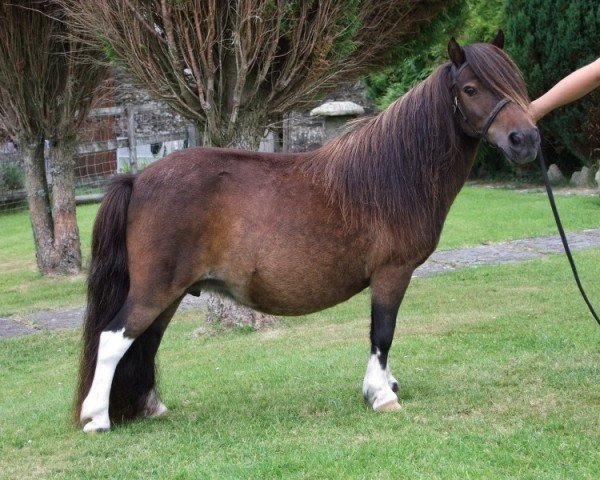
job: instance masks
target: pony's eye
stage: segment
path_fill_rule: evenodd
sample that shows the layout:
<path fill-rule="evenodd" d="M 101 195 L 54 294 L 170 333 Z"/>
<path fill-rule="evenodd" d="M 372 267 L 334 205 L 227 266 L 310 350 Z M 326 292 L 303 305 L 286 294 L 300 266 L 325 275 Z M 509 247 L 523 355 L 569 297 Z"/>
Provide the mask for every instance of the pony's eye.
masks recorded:
<path fill-rule="evenodd" d="M 473 87 L 469 86 L 465 86 L 463 89 L 464 92 L 469 96 L 474 96 L 477 92 L 477 90 Z"/>

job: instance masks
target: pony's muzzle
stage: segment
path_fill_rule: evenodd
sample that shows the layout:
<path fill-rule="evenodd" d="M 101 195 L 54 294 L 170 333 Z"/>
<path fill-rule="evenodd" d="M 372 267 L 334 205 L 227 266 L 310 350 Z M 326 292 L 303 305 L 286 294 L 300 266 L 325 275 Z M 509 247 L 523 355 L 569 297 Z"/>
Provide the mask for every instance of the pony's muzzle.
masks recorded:
<path fill-rule="evenodd" d="M 509 146 L 509 151 L 508 158 L 515 163 L 520 164 L 525 164 L 535 160 L 540 144 L 540 135 L 538 130 L 535 126 L 530 128 L 515 130 L 508 134 Z"/>

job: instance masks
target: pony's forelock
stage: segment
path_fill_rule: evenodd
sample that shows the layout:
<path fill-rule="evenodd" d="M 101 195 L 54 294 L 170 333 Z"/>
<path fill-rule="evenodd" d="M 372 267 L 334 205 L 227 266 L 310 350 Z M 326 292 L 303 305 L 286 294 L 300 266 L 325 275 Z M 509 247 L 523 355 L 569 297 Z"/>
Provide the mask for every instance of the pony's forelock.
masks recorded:
<path fill-rule="evenodd" d="M 494 93 L 500 98 L 508 98 L 522 107 L 527 110 L 530 101 L 522 75 L 518 67 L 504 51 L 488 43 L 476 43 L 463 47 L 467 63 L 474 73 L 487 89 Z"/>

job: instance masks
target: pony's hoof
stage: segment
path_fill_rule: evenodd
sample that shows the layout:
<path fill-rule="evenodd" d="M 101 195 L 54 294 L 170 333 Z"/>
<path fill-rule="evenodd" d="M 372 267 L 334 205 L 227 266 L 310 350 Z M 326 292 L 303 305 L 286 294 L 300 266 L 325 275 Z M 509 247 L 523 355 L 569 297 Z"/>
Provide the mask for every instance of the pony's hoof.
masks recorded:
<path fill-rule="evenodd" d="M 168 413 L 168 408 L 161 402 L 159 402 L 154 408 L 152 411 L 148 411 L 146 414 L 146 418 L 158 418 L 164 416 Z"/>
<path fill-rule="evenodd" d="M 92 420 L 93 421 L 87 422 L 83 428 L 83 432 L 88 434 L 92 434 L 108 432 L 110 429 L 110 424 L 106 425 L 107 424 L 101 424 L 100 422 L 96 422 Z"/>
<path fill-rule="evenodd" d="M 376 408 L 376 411 L 380 412 L 395 411 L 402 409 L 402 407 L 400 403 L 396 400 L 392 400 L 392 401 L 385 403 L 381 405 Z"/>

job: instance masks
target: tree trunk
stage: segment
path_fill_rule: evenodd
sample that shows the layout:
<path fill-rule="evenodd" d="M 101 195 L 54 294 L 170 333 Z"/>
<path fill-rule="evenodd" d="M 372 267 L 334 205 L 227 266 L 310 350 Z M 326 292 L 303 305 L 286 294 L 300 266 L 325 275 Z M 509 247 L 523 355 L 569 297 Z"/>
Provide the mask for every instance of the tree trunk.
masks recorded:
<path fill-rule="evenodd" d="M 265 314 L 241 305 L 230 299 L 214 293 L 209 293 L 207 303 L 207 309 L 206 322 L 219 323 L 224 326 L 250 326 L 255 329 L 259 329 L 265 326 L 277 323 L 277 318 L 271 315 Z M 256 131 L 252 133 L 254 134 L 241 136 L 230 143 L 228 147 L 250 150 L 258 150 L 262 135 Z M 206 138 L 207 133 L 205 130 L 205 140 L 210 144 L 212 143 L 210 138 Z M 248 132 L 245 128 L 243 131 Z"/>
<path fill-rule="evenodd" d="M 210 323 L 218 323 L 226 327 L 238 326 L 251 326 L 253 329 L 258 330 L 269 325 L 273 325 L 277 323 L 277 317 L 259 312 L 250 308 L 243 306 L 232 300 L 215 293 L 209 293 L 207 300 L 207 308 L 206 321 Z"/>
<path fill-rule="evenodd" d="M 64 142 L 54 145 L 51 150 L 52 196 L 50 195 L 46 177 L 44 154 L 44 141 L 28 142 L 22 139 L 19 143 L 26 171 L 25 183 L 36 252 L 36 259 L 39 270 L 43 275 L 54 274 L 69 274 L 78 273 L 81 269 L 81 254 L 78 229 L 76 218 L 74 188 L 74 162 L 75 142 Z"/>
<path fill-rule="evenodd" d="M 57 262 L 57 258 L 54 248 L 54 228 L 50 205 L 50 198 L 46 178 L 44 160 L 44 143 L 43 138 L 33 142 L 26 139 L 18 139 L 26 171 L 25 183 L 28 201 L 28 205 L 34 238 L 37 264 L 39 269 L 42 274 L 52 273 Z"/>
<path fill-rule="evenodd" d="M 76 141 L 72 139 L 66 139 L 55 142 L 51 149 L 51 172 L 53 181 L 52 188 L 52 210 L 54 222 L 54 248 L 57 259 L 54 273 L 67 274 L 75 274 L 81 272 L 81 252 L 79 234 L 76 216 L 76 208 L 74 182 L 75 168 L 75 153 Z"/>

